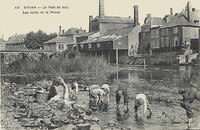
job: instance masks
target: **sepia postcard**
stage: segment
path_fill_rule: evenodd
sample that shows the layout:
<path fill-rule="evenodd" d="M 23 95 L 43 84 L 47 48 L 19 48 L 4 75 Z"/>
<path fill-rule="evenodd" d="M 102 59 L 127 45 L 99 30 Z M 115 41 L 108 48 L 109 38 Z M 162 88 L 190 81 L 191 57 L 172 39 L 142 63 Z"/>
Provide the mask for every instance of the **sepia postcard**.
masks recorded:
<path fill-rule="evenodd" d="M 1 115 L 1 129 L 4 130 L 52 130 L 161 130 L 200 130 L 200 11 L 200 0 L 82 0 L 0 0 L 0 57 L 1 63 L 0 67 Z"/>

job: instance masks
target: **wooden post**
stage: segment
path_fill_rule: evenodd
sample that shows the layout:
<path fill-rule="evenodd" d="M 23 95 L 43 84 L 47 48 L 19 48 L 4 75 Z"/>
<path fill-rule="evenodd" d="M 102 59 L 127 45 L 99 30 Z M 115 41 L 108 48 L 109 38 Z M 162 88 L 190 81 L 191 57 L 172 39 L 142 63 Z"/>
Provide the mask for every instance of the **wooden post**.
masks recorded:
<path fill-rule="evenodd" d="M 108 60 L 110 64 L 110 51 L 108 51 Z"/>
<path fill-rule="evenodd" d="M 116 49 L 116 60 L 117 72 L 117 84 L 118 82 L 118 77 L 119 79 L 118 72 L 118 49 Z"/>
<path fill-rule="evenodd" d="M 198 63 L 200 66 L 200 28 L 199 31 L 199 56 L 198 61 L 199 59 Z"/>
<path fill-rule="evenodd" d="M 144 56 L 144 69 L 146 69 L 146 61 Z"/>

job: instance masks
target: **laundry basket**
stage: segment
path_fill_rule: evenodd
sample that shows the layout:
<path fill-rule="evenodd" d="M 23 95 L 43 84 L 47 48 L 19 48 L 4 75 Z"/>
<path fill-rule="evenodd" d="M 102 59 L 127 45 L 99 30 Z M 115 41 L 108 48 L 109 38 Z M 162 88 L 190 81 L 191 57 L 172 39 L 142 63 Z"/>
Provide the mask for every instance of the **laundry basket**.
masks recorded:
<path fill-rule="evenodd" d="M 49 93 L 48 91 L 36 91 L 36 101 L 39 103 L 45 103 L 47 101 Z"/>

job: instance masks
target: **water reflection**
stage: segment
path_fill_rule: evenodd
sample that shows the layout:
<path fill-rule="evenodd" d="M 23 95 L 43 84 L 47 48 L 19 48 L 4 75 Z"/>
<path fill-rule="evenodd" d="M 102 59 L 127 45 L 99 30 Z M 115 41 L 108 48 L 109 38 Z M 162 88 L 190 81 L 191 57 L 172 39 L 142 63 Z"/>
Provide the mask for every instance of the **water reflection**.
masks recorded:
<path fill-rule="evenodd" d="M 153 80 L 161 80 L 170 72 L 176 73 L 178 72 L 182 73 L 186 73 L 190 75 L 194 73 L 198 73 L 198 71 L 195 71 L 199 69 L 197 66 L 181 66 L 173 68 L 173 69 L 166 66 L 167 67 L 161 67 L 145 69 L 146 70 L 137 69 L 133 69 L 129 68 L 118 72 L 119 73 L 113 74 L 112 73 L 109 77 L 110 82 L 115 82 L 113 81 L 118 80 L 117 78 L 118 76 L 119 80 L 125 80 L 133 82 L 136 81 L 136 82 L 140 80 L 152 81 Z"/>

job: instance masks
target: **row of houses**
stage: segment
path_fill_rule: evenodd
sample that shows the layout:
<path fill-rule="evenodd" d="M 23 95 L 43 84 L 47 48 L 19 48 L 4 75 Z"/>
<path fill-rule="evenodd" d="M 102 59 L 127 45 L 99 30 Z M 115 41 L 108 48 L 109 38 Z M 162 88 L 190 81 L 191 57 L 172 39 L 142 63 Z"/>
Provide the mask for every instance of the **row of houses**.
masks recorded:
<path fill-rule="evenodd" d="M 199 44 L 200 15 L 200 11 L 192 7 L 191 3 L 189 1 L 185 8 L 179 13 L 172 14 L 174 9 L 170 8 L 170 14 L 165 15 L 163 18 L 159 17 L 154 17 L 149 14 L 147 16 L 144 20 L 144 24 L 140 25 L 139 20 L 138 5 L 133 6 L 133 18 L 129 17 L 106 16 L 104 12 L 104 0 L 99 0 L 99 15 L 93 18 L 93 16 L 89 16 L 89 30 L 87 33 L 85 30 L 76 28 L 71 28 L 66 31 L 61 29 L 61 25 L 59 28 L 59 35 L 55 38 L 48 41 L 44 43 L 44 50 L 62 51 L 66 50 L 71 51 L 77 51 L 83 55 L 96 56 L 100 56 L 106 59 L 111 63 L 116 63 L 116 54 L 117 52 L 119 57 L 127 56 L 125 57 L 136 57 L 140 55 L 147 56 L 158 56 L 164 53 L 172 53 L 176 56 L 181 54 L 178 52 L 183 52 L 183 50 L 192 50 L 187 52 L 195 53 L 199 52 L 200 48 Z M 17 35 L 10 38 L 6 44 L 6 49 L 16 50 L 27 49 L 23 43 L 25 35 Z"/>

